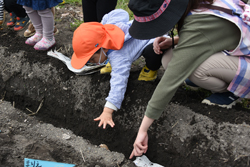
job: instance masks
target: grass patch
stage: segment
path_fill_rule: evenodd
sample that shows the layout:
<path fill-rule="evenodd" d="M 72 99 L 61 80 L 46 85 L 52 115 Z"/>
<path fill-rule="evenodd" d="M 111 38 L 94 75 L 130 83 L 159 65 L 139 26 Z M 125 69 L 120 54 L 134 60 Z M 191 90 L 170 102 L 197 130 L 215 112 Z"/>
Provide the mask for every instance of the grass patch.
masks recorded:
<path fill-rule="evenodd" d="M 69 24 L 71 25 L 70 26 L 73 31 L 78 27 L 81 25 L 79 24 L 81 24 L 85 21 L 79 20 L 74 18 L 74 22 Z"/>
<path fill-rule="evenodd" d="M 75 5 L 81 5 L 82 4 L 82 0 L 63 0 L 66 2 L 64 3 Z"/>
<path fill-rule="evenodd" d="M 128 7 L 129 0 L 118 0 L 117 2 L 116 9 L 122 9 L 128 12 L 129 16 L 130 16 L 130 20 L 134 19 L 133 13 Z"/>
<path fill-rule="evenodd" d="M 242 107 L 248 109 L 250 109 L 250 100 L 248 99 L 243 99 L 241 102 Z"/>

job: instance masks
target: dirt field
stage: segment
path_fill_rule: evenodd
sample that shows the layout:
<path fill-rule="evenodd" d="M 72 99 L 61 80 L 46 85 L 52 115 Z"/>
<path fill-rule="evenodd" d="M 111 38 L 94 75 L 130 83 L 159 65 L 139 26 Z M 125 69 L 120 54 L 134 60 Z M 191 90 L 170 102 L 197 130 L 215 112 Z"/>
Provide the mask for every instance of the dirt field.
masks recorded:
<path fill-rule="evenodd" d="M 141 68 L 144 64 L 142 58 L 133 64 L 126 94 L 121 110 L 114 113 L 115 127 L 104 130 L 97 127 L 98 123 L 92 120 L 100 115 L 108 93 L 110 75 L 101 75 L 97 73 L 86 76 L 79 76 L 69 71 L 63 63 L 53 58 L 47 56 L 46 52 L 36 51 L 30 46 L 24 44 L 25 39 L 21 32 L 17 33 L 4 27 L 0 32 L 0 99 L 4 100 L 0 104 L 0 166 L 23 166 L 23 158 L 30 158 L 77 164 L 77 166 L 133 166 L 133 162 L 128 160 L 136 134 L 147 104 L 164 71 L 160 69 L 158 79 L 152 83 L 137 81 Z M 234 106 L 232 110 L 206 105 L 200 103 L 208 93 L 204 91 L 190 91 L 181 86 L 159 120 L 155 121 L 149 132 L 149 149 L 146 155 L 152 161 L 168 167 L 208 167 L 221 166 L 226 167 L 241 166 L 249 166 L 250 146 L 249 140 L 250 128 L 250 111 L 238 105 Z M 70 25 L 74 17 L 81 17 L 80 7 L 67 6 L 57 10 L 56 21 L 60 32 L 56 37 L 57 44 L 54 48 L 70 57 L 72 53 L 71 43 L 73 32 Z M 110 151 L 97 147 L 101 144 L 105 144 L 109 147 Z M 72 136 L 69 140 L 62 139 L 63 133 Z"/>

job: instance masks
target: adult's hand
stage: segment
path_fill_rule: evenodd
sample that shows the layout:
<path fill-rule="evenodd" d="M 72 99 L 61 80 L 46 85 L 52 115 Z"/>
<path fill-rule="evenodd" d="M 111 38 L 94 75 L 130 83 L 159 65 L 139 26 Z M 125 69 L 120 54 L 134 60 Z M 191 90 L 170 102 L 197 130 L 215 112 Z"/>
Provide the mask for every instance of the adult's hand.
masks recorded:
<path fill-rule="evenodd" d="M 133 156 L 141 156 L 144 152 L 145 154 L 148 148 L 148 135 L 147 133 L 148 129 L 152 123 L 153 123 L 154 119 L 150 118 L 145 115 L 143 119 L 136 139 L 133 146 L 134 146 L 134 148 L 129 158 L 133 158 Z"/>
<path fill-rule="evenodd" d="M 161 54 L 163 53 L 162 50 L 165 50 L 171 47 L 172 47 L 172 38 L 164 37 L 158 37 L 154 40 L 153 44 L 153 48 L 155 53 L 157 54 Z M 174 39 L 174 44 L 175 46 L 178 42 L 179 41 L 179 37 L 177 36 L 175 36 Z"/>
<path fill-rule="evenodd" d="M 137 138 L 136 139 L 133 145 L 134 147 L 134 148 L 129 158 L 130 158 L 130 159 L 134 157 L 132 156 L 141 156 L 144 152 L 145 154 L 148 148 L 148 136 L 147 132 L 138 132 Z"/>
<path fill-rule="evenodd" d="M 154 40 L 153 44 L 153 48 L 155 53 L 158 54 L 162 54 L 161 48 L 162 50 L 161 46 L 162 48 L 162 44 L 160 44 L 168 38 L 164 37 L 158 37 Z"/>

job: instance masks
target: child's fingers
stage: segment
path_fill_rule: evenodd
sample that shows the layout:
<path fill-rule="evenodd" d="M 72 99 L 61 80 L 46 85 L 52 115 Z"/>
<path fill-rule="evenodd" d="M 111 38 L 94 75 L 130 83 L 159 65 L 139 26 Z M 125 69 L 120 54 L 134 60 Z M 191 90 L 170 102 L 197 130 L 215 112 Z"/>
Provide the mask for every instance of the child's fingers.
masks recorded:
<path fill-rule="evenodd" d="M 93 120 L 95 121 L 99 121 L 100 119 L 100 117 L 98 117 Z"/>
<path fill-rule="evenodd" d="M 104 122 L 103 127 L 103 129 L 105 129 L 107 124 L 105 123 L 107 122 Z"/>
<path fill-rule="evenodd" d="M 115 124 L 114 123 L 113 121 L 109 121 L 108 124 L 113 128 Z"/>
<path fill-rule="evenodd" d="M 104 122 L 100 121 L 98 127 L 101 127 L 103 123 Z"/>

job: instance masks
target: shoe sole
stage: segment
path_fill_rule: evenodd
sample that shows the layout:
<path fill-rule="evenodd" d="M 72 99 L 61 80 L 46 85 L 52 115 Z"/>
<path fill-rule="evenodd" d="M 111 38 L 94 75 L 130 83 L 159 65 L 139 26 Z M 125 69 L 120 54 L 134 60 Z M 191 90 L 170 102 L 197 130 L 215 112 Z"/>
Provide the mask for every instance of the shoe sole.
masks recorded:
<path fill-rule="evenodd" d="M 33 46 L 37 43 L 33 44 L 32 44 L 24 43 L 31 46 Z"/>
<path fill-rule="evenodd" d="M 59 32 L 58 28 L 56 32 L 54 32 L 54 35 L 57 35 Z"/>
<path fill-rule="evenodd" d="M 111 72 L 107 72 L 103 73 L 100 72 L 101 75 L 110 74 L 111 74 Z"/>
<path fill-rule="evenodd" d="M 150 82 L 154 82 L 156 79 L 152 80 L 137 80 L 139 81 Z"/>
<path fill-rule="evenodd" d="M 34 35 L 35 33 L 35 32 L 28 35 L 25 35 L 24 33 L 24 37 L 30 37 Z"/>
<path fill-rule="evenodd" d="M 17 30 L 13 30 L 17 32 L 22 30 L 30 23 L 30 19 L 27 24 L 21 29 Z"/>
<path fill-rule="evenodd" d="M 101 72 L 101 71 L 100 69 L 100 74 L 109 74 L 113 71 L 109 72 Z"/>
<path fill-rule="evenodd" d="M 10 28 L 11 28 L 15 26 L 15 24 L 13 25 L 5 25 Z"/>
<path fill-rule="evenodd" d="M 148 80 L 138 79 L 138 81 L 153 82 L 158 78 L 156 76 L 156 78 L 152 80 Z"/>
<path fill-rule="evenodd" d="M 55 46 L 56 43 L 55 42 L 52 46 L 46 49 L 39 49 L 33 48 L 36 50 L 41 51 L 45 51 L 50 49 L 54 46 Z"/>
<path fill-rule="evenodd" d="M 230 104 L 226 105 L 221 105 L 214 103 L 213 104 L 210 100 L 204 99 L 201 103 L 209 105 L 218 106 L 224 108 L 230 109 L 235 105 L 237 105 L 235 104 L 241 101 L 240 97 L 239 99 L 238 99 Z"/>
<path fill-rule="evenodd" d="M 35 33 L 36 32 L 32 33 L 28 35 L 23 34 L 25 35 L 23 36 L 27 38 L 33 36 Z M 58 28 L 56 32 L 54 32 L 54 35 L 57 35 L 59 32 Z"/>

